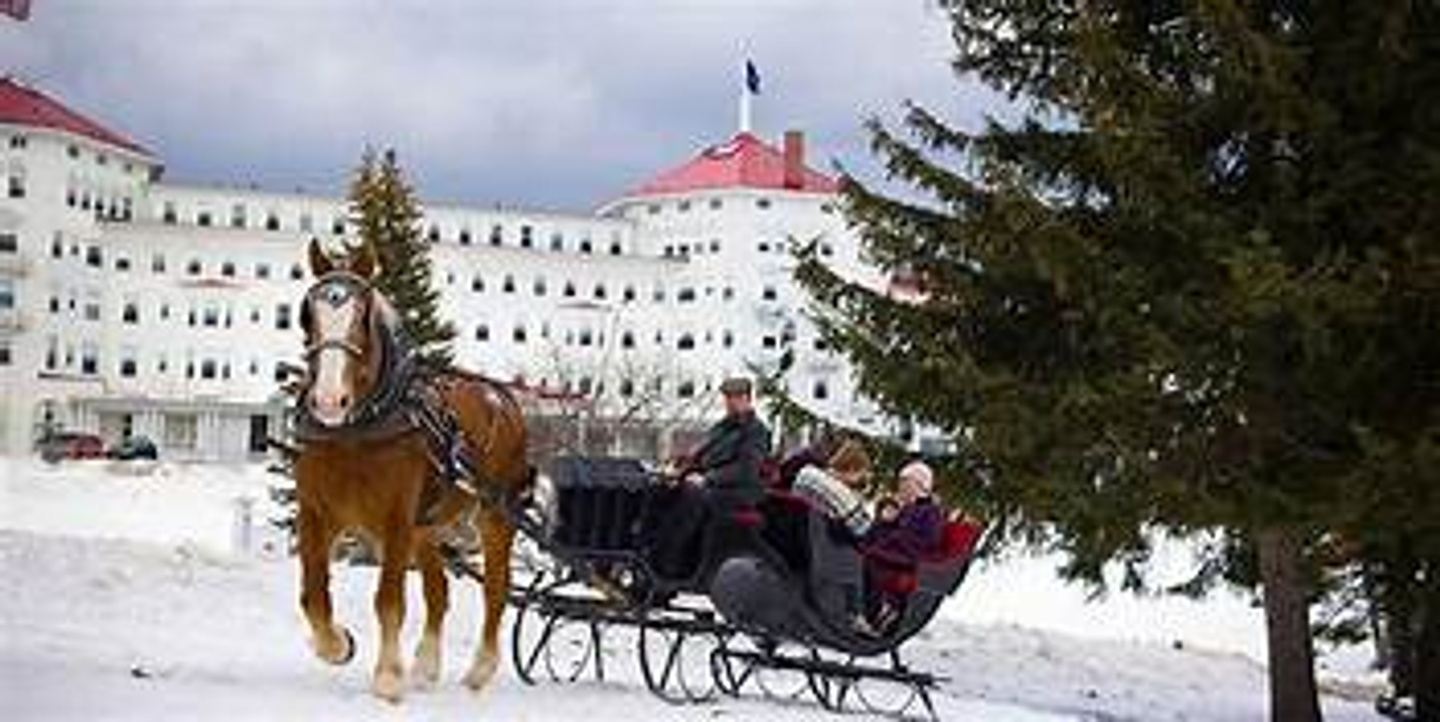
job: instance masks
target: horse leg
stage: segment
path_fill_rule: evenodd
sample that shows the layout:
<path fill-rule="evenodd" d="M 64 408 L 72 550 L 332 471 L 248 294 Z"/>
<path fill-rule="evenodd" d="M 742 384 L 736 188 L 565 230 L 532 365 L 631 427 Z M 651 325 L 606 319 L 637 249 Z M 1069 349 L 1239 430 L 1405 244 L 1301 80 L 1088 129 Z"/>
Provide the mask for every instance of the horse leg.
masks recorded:
<path fill-rule="evenodd" d="M 317 511 L 302 503 L 297 513 L 297 541 L 302 570 L 300 603 L 312 631 L 312 649 L 318 657 L 329 663 L 338 665 L 348 663 L 355 654 L 355 641 L 347 629 L 334 623 L 332 603 L 329 587 L 330 552 L 336 533 L 334 526 Z"/>
<path fill-rule="evenodd" d="M 423 633 L 415 652 L 415 659 L 412 672 L 416 683 L 424 685 L 432 685 L 439 680 L 441 665 L 441 637 L 443 622 L 448 606 L 448 582 L 444 565 L 435 542 L 426 540 L 417 549 L 417 559 L 423 579 L 426 608 L 426 618 Z"/>
<path fill-rule="evenodd" d="M 510 560 L 514 529 L 499 510 L 487 507 L 481 512 L 480 529 L 484 560 L 484 582 L 485 613 L 481 642 L 471 667 L 464 679 L 466 685 L 477 691 L 485 687 L 496 671 L 500 657 L 498 648 L 500 625 L 510 589 Z"/>
<path fill-rule="evenodd" d="M 388 701 L 399 702 L 403 694 L 404 680 L 404 667 L 400 652 L 399 637 L 405 614 L 405 575 L 411 558 L 412 530 L 405 524 L 392 519 L 384 535 L 381 568 L 374 603 L 380 629 L 380 646 L 372 683 L 372 693 Z"/>

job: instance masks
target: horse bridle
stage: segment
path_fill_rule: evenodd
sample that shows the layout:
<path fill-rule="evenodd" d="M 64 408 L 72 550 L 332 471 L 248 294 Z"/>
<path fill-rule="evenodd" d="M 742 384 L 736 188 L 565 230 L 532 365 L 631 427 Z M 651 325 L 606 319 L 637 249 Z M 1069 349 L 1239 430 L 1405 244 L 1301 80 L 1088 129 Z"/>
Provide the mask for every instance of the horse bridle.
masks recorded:
<path fill-rule="evenodd" d="M 321 276 L 304 298 L 300 307 L 299 318 L 301 327 L 308 331 L 310 319 L 310 306 L 318 300 L 336 305 L 336 300 L 318 298 L 319 294 L 340 287 L 346 290 L 346 298 L 370 292 L 373 288 L 369 281 L 359 275 L 338 269 Z M 363 358 L 366 354 L 365 350 L 346 338 L 328 338 L 307 344 L 303 350 L 307 362 L 324 349 L 338 349 L 355 358 Z"/>

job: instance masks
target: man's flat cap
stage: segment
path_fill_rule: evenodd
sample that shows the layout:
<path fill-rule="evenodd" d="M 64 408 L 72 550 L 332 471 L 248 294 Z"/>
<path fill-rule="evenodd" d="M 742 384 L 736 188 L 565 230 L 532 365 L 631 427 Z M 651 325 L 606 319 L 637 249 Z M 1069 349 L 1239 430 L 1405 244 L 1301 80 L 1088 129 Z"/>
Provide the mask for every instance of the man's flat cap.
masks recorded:
<path fill-rule="evenodd" d="M 720 390 L 723 394 L 730 395 L 748 395 L 752 393 L 752 383 L 748 378 L 740 377 L 732 377 L 724 380 L 720 386 Z"/>

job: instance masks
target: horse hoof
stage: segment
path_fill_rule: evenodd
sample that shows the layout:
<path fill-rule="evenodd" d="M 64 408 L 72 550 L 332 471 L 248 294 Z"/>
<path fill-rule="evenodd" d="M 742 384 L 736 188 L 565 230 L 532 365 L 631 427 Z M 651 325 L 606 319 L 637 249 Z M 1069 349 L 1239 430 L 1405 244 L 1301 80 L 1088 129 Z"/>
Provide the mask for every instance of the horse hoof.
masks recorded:
<path fill-rule="evenodd" d="M 356 644 L 352 635 L 346 627 L 338 627 L 341 646 L 340 650 L 328 649 L 317 640 L 314 647 L 316 655 L 329 664 L 341 666 L 346 664 L 353 660 L 356 652 Z"/>
<path fill-rule="evenodd" d="M 416 653 L 414 662 L 411 669 L 412 680 L 417 689 L 424 690 L 431 688 L 438 682 L 440 675 L 440 657 L 438 644 L 427 645 L 423 641 Z"/>
<path fill-rule="evenodd" d="M 466 686 L 477 692 L 485 688 L 495 674 L 497 666 L 497 661 L 493 659 L 487 659 L 476 663 L 466 675 L 463 680 Z"/>
<path fill-rule="evenodd" d="M 372 693 L 377 697 L 391 703 L 398 703 L 402 700 L 404 689 L 404 683 L 402 675 L 392 672 L 376 673 L 372 686 Z"/>

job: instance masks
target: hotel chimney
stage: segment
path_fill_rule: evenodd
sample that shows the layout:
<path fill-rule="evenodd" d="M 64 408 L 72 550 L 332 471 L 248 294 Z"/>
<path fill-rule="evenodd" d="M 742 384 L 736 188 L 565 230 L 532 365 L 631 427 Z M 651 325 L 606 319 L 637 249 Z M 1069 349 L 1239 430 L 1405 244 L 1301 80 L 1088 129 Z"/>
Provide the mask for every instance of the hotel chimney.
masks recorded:
<path fill-rule="evenodd" d="M 803 132 L 796 130 L 787 130 L 784 135 L 783 144 L 784 165 L 783 174 L 783 186 L 788 189 L 800 189 L 804 184 L 804 137 Z"/>

